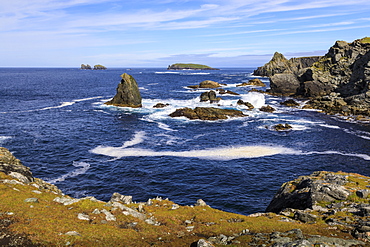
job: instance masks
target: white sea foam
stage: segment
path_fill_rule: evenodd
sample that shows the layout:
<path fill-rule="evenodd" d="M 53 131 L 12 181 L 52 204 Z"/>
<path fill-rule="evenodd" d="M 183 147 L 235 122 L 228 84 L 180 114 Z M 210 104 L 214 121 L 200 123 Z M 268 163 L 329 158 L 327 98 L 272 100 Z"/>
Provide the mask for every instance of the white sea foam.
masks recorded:
<path fill-rule="evenodd" d="M 0 136 L 0 144 L 2 144 L 6 142 L 8 140 L 12 138 L 11 136 Z"/>
<path fill-rule="evenodd" d="M 85 162 L 73 162 L 73 166 L 79 169 L 77 169 L 59 177 L 55 179 L 49 180 L 46 182 L 54 184 L 55 183 L 64 181 L 68 178 L 75 177 L 79 175 L 85 174 L 88 169 L 90 168 L 90 164 Z M 79 167 L 81 168 L 78 168 Z"/>
<path fill-rule="evenodd" d="M 344 131 L 349 134 L 350 134 L 354 135 L 363 139 L 370 140 L 370 134 L 369 132 L 361 131 L 354 131 L 346 129 Z"/>
<path fill-rule="evenodd" d="M 143 142 L 145 137 L 145 131 L 139 131 L 135 133 L 133 138 L 131 140 L 124 142 L 124 143 L 121 148 L 124 148 L 132 146 L 139 144 Z"/>
<path fill-rule="evenodd" d="M 366 154 L 361 154 L 349 153 L 345 153 L 337 151 L 324 151 L 320 152 L 316 151 L 311 151 L 313 152 L 302 152 L 298 154 L 303 155 L 310 155 L 314 154 L 325 155 L 339 155 L 344 156 L 357 157 L 365 160 L 369 160 L 370 162 L 370 156 Z"/>
<path fill-rule="evenodd" d="M 242 99 L 243 101 L 251 103 L 255 108 L 260 108 L 265 105 L 265 96 L 263 94 L 256 92 L 249 92 L 248 94 L 242 95 Z"/>
<path fill-rule="evenodd" d="M 342 129 L 338 126 L 325 124 L 319 124 L 319 126 L 327 128 L 336 129 Z"/>
<path fill-rule="evenodd" d="M 89 151 L 95 154 L 103 155 L 112 157 L 116 159 L 119 159 L 123 157 L 142 156 L 140 157 L 167 156 L 195 158 L 213 160 L 229 160 L 245 158 L 254 158 L 268 156 L 290 152 L 292 152 L 287 148 L 276 146 L 249 146 L 229 147 L 209 149 L 200 150 L 180 151 L 154 151 L 149 149 L 135 148 L 109 147 L 111 146 L 99 146 Z"/>

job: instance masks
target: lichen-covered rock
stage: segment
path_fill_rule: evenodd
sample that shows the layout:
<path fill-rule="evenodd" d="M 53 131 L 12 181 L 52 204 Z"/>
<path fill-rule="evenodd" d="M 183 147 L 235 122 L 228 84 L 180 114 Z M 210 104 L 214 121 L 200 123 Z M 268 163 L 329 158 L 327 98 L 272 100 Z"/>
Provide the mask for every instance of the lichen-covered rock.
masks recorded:
<path fill-rule="evenodd" d="M 34 178 L 31 172 L 29 167 L 24 166 L 19 159 L 18 159 L 7 149 L 3 147 L 0 147 L 0 172 L 4 172 L 5 174 L 10 175 L 15 178 L 20 180 L 24 183 L 29 183 L 34 181 Z"/>
<path fill-rule="evenodd" d="M 215 120 L 226 119 L 229 117 L 243 117 L 247 116 L 241 111 L 232 109 L 223 109 L 211 107 L 197 107 L 194 109 L 189 108 L 185 107 L 187 108 L 181 108 L 170 114 L 169 116 L 174 117 L 186 117 L 192 120 L 197 120 L 195 119 L 204 120 Z"/>
<path fill-rule="evenodd" d="M 338 200 L 346 200 L 351 193 L 351 191 L 343 186 L 348 182 L 348 176 L 325 172 L 315 172 L 309 176 L 302 176 L 295 180 L 290 182 L 284 183 L 272 200 L 266 210 L 268 212 L 273 212 L 278 213 L 286 208 L 303 209 L 311 208 L 319 202 L 332 202 Z"/>
<path fill-rule="evenodd" d="M 121 75 L 122 79 L 117 88 L 117 92 L 113 99 L 105 103 L 105 104 L 123 107 L 131 107 L 135 108 L 143 106 L 142 105 L 142 100 L 138 86 L 137 82 L 136 81 L 132 76 L 127 74 L 128 73 L 125 73 Z"/>
<path fill-rule="evenodd" d="M 247 82 L 245 82 L 241 84 L 235 85 L 238 87 L 247 86 L 251 86 L 266 87 L 266 84 L 261 81 L 260 79 L 256 78 L 254 79 L 252 79 Z"/>

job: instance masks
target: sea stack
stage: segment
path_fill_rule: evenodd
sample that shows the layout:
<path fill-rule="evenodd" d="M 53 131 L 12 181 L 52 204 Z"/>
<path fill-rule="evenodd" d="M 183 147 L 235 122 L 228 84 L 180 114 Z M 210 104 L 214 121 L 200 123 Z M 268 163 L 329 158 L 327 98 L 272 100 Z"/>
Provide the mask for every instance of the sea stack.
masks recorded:
<path fill-rule="evenodd" d="M 132 76 L 127 74 L 128 73 L 125 73 L 121 75 L 122 81 L 118 84 L 117 88 L 117 92 L 113 99 L 105 103 L 105 104 L 123 107 L 130 107 L 137 108 L 142 106 L 142 100 L 138 86 L 137 82 L 136 81 Z"/>

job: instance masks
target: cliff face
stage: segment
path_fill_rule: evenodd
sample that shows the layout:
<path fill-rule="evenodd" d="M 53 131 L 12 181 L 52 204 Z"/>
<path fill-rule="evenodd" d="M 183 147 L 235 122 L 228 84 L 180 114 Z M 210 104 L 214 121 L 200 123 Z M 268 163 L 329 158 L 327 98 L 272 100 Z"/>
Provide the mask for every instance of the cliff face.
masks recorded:
<path fill-rule="evenodd" d="M 311 98 L 310 106 L 313 108 L 321 109 L 328 113 L 339 113 L 345 115 L 370 115 L 370 43 L 369 38 L 363 38 L 350 43 L 343 41 L 337 41 L 329 50 L 325 56 L 319 57 L 294 58 L 287 60 L 283 55 L 276 53 L 270 62 L 259 68 L 254 72 L 255 75 L 266 76 L 270 76 L 270 92 L 274 94 L 289 96 L 301 96 Z"/>
<path fill-rule="evenodd" d="M 278 52 L 275 52 L 272 59 L 269 62 L 263 66 L 256 69 L 253 74 L 257 76 L 266 76 L 270 77 L 276 74 L 285 73 L 292 73 L 296 74 L 301 70 L 308 67 L 312 66 L 312 64 L 316 62 L 321 58 L 320 56 L 306 57 L 293 58 L 289 59 L 289 60 L 284 57 L 284 55 Z"/>

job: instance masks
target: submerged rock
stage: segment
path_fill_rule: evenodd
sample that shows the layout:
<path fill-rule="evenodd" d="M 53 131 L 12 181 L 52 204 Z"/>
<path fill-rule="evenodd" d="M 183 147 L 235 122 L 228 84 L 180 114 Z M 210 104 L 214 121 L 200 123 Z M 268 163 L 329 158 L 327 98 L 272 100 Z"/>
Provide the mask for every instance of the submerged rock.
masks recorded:
<path fill-rule="evenodd" d="M 185 107 L 187 108 L 181 108 L 170 114 L 169 116 L 174 117 L 186 117 L 192 120 L 197 120 L 195 119 L 204 120 L 215 120 L 226 119 L 229 117 L 243 117 L 247 116 L 242 111 L 231 109 L 223 109 L 211 107 L 197 107 L 194 109 L 189 108 Z"/>
<path fill-rule="evenodd" d="M 291 130 L 292 128 L 292 126 L 288 124 L 276 124 L 278 125 L 274 125 L 273 128 L 274 130 L 279 131 L 284 131 Z"/>
<path fill-rule="evenodd" d="M 132 76 L 127 74 L 128 73 L 125 73 L 121 75 L 122 79 L 117 88 L 117 92 L 113 99 L 105 103 L 105 104 L 123 107 L 131 107 L 135 108 L 143 106 L 142 105 L 142 100 L 138 86 L 137 82 L 136 81 Z"/>

